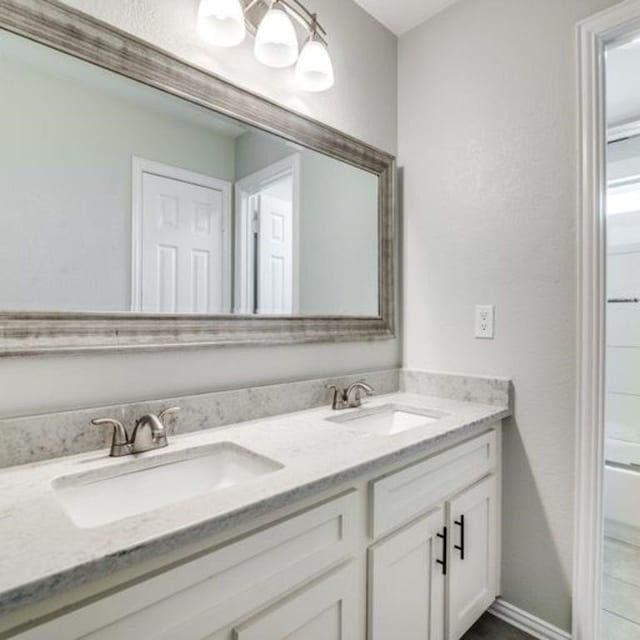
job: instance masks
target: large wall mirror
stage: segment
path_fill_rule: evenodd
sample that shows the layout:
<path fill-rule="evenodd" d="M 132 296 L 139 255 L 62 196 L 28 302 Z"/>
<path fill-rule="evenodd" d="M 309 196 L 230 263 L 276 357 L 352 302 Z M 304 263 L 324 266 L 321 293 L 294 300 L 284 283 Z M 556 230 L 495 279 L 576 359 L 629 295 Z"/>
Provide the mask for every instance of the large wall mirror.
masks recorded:
<path fill-rule="evenodd" d="M 11 354 L 47 351 L 380 338 L 393 336 L 394 162 L 391 156 L 237 88 L 80 13 L 47 0 L 7 0 L 0 7 L 0 77 L 4 88 L 0 108 L 0 193 L 0 353 Z"/>

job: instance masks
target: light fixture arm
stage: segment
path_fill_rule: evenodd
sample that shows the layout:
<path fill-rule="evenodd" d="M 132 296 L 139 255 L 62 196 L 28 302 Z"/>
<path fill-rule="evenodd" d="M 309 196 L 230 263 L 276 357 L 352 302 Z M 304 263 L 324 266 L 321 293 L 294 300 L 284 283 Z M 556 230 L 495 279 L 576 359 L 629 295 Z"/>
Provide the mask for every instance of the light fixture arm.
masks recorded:
<path fill-rule="evenodd" d="M 309 31 L 316 30 L 323 36 L 327 36 L 327 32 L 318 21 L 317 14 L 311 12 L 298 0 L 277 0 L 282 4 L 298 15 L 306 26 Z"/>

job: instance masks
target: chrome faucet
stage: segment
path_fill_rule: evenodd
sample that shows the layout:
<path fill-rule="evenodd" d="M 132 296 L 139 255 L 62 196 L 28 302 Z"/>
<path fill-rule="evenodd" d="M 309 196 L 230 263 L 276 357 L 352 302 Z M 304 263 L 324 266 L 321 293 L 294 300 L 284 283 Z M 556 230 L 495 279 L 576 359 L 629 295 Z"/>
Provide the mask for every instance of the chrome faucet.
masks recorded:
<path fill-rule="evenodd" d="M 332 410 L 341 410 L 349 408 L 357 408 L 361 406 L 362 402 L 362 391 L 365 395 L 369 396 L 374 394 L 374 389 L 364 381 L 359 381 L 352 384 L 345 389 L 340 389 L 337 385 L 333 384 L 326 385 L 326 388 L 333 391 L 332 406 Z"/>
<path fill-rule="evenodd" d="M 110 457 L 117 457 L 139 453 L 168 446 L 166 428 L 162 421 L 167 414 L 179 412 L 180 407 L 171 407 L 162 411 L 159 415 L 151 414 L 146 414 L 137 420 L 129 438 L 127 430 L 121 422 L 112 418 L 93 419 L 91 424 L 99 426 L 107 424 L 113 427 L 113 438 L 110 451 Z"/>

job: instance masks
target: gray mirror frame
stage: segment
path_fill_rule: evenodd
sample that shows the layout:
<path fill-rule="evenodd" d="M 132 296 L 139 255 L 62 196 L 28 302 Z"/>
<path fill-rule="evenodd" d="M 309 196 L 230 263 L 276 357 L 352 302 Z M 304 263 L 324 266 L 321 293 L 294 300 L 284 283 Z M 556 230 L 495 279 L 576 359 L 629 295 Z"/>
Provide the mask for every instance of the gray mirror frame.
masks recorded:
<path fill-rule="evenodd" d="M 28 355 L 56 352 L 178 348 L 249 344 L 276 344 L 389 339 L 395 337 L 395 296 L 396 164 L 393 156 L 323 124 L 295 113 L 181 60 L 164 51 L 79 11 L 52 0 L 3 0 L 0 4 L 0 28 L 28 38 L 63 52 L 204 106 L 376 174 L 379 180 L 379 315 L 368 317 L 277 317 L 103 313 L 45 312 L 0 312 L 0 356 Z"/>

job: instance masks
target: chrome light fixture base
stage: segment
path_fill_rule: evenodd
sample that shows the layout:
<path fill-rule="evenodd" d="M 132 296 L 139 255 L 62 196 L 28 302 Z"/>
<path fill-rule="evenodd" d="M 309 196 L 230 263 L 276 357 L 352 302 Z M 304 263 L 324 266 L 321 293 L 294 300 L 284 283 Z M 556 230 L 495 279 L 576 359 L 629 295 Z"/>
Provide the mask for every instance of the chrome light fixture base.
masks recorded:
<path fill-rule="evenodd" d="M 269 67 L 282 68 L 296 64 L 295 77 L 301 90 L 315 92 L 328 90 L 334 83 L 333 67 L 327 48 L 327 32 L 319 22 L 316 14 L 311 12 L 298 0 L 201 0 L 198 15 L 198 31 L 204 39 L 218 46 L 233 46 L 243 41 L 244 37 L 237 39 L 237 28 L 232 32 L 229 28 L 229 17 L 237 21 L 240 10 L 244 16 L 244 29 L 256 38 L 254 53 L 259 61 Z M 299 35 L 302 35 L 303 48 L 299 47 Z"/>

